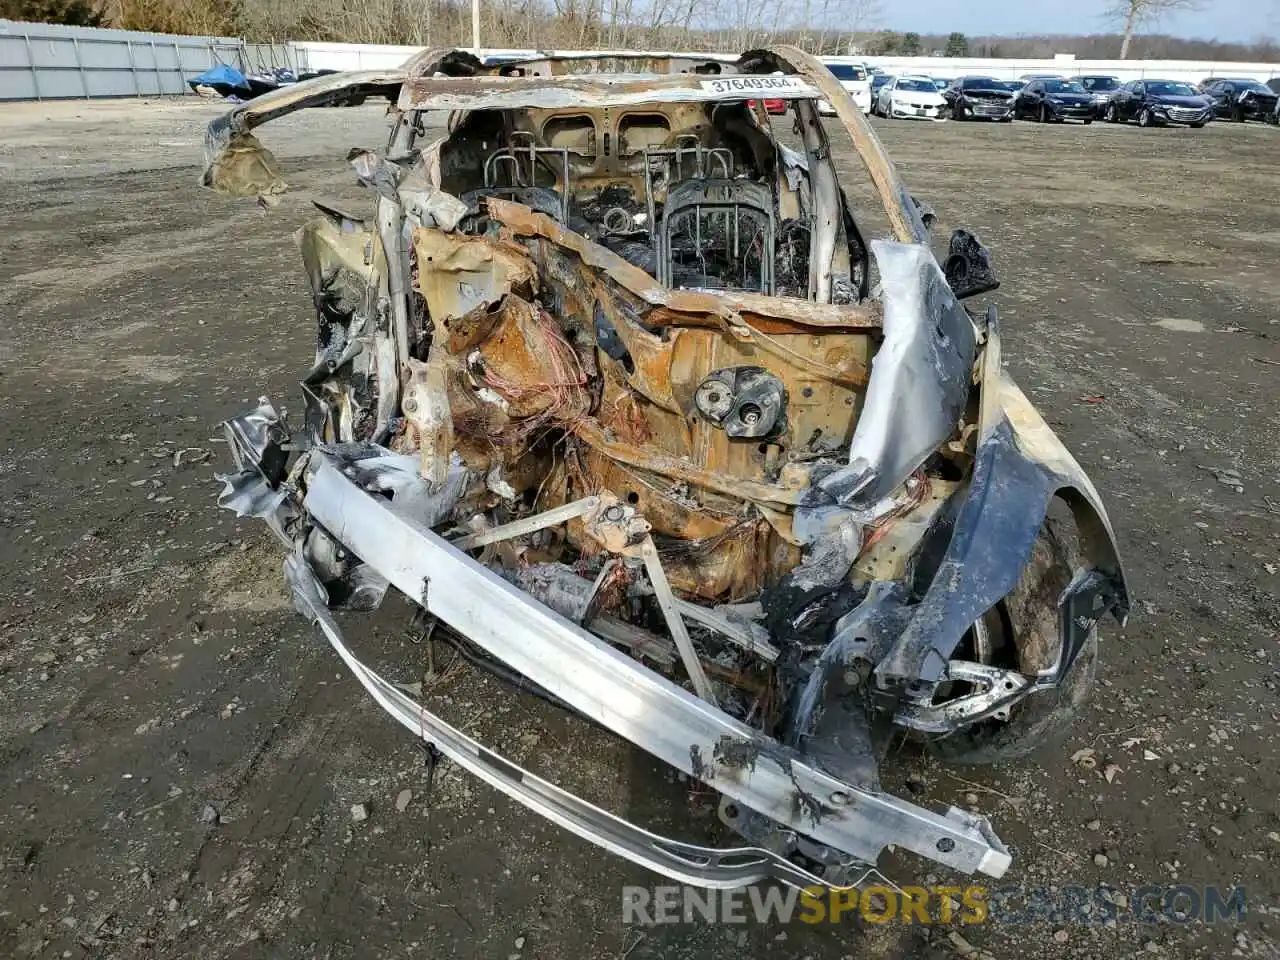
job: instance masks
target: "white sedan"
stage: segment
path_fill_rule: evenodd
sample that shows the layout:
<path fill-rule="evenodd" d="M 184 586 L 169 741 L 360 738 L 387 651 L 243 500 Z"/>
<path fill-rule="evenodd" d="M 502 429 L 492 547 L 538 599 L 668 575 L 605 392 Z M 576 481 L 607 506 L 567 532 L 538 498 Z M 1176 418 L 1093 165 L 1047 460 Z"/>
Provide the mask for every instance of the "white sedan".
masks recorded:
<path fill-rule="evenodd" d="M 871 112 L 872 102 L 870 90 L 870 75 L 865 65 L 844 63 L 827 63 L 828 68 L 841 84 L 850 94 L 859 108 L 865 113 Z M 818 113 L 825 115 L 835 115 L 835 110 L 825 99 L 818 102 Z"/>
<path fill-rule="evenodd" d="M 889 118 L 903 118 L 942 121 L 946 119 L 946 102 L 930 77 L 905 75 L 896 77 L 881 87 L 873 105 L 873 113 Z"/>

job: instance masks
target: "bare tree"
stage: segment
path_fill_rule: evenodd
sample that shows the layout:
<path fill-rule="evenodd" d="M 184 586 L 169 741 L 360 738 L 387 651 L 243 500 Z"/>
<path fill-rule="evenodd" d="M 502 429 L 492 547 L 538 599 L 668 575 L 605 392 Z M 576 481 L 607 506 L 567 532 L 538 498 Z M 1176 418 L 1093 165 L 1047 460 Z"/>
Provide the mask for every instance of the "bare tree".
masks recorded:
<path fill-rule="evenodd" d="M 1155 24 L 1166 15 L 1172 12 L 1194 10 L 1201 6 L 1201 0 L 1115 0 L 1102 16 L 1113 22 L 1124 22 L 1120 59 L 1127 59 L 1134 32 L 1141 27 Z"/>

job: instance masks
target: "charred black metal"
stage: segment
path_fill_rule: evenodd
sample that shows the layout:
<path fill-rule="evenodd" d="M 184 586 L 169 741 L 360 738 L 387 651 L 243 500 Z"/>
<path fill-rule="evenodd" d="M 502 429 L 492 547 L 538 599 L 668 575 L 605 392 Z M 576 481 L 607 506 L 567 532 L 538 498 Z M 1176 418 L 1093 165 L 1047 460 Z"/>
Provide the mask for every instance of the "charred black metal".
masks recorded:
<path fill-rule="evenodd" d="M 1054 495 L 1065 488 L 1078 493 L 1077 511 L 1098 514 L 1091 489 L 1080 486 L 1080 478 L 1059 473 L 1021 451 L 1014 426 L 1002 416 L 978 446 L 972 482 L 957 515 L 947 550 L 929 588 L 895 642 L 874 669 L 874 681 L 881 709 L 890 711 L 912 683 L 922 699 L 931 687 L 945 677 L 947 663 L 970 626 L 1012 589 L 1022 571 Z M 1112 611 L 1121 622 L 1127 610 L 1127 597 L 1113 545 L 1109 541 L 1089 543 L 1101 576 L 1114 585 Z"/>
<path fill-rule="evenodd" d="M 958 228 L 951 235 L 949 253 L 944 266 L 944 272 L 948 283 L 957 298 L 961 300 L 998 289 L 1000 283 L 994 272 L 989 252 L 972 232 Z"/>

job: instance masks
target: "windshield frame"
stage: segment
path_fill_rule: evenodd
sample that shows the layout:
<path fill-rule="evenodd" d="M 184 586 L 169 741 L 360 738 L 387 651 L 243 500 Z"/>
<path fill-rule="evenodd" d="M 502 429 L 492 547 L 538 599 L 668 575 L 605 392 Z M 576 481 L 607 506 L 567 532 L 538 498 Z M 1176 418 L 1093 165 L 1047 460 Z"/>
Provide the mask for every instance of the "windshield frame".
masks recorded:
<path fill-rule="evenodd" d="M 1084 95 L 1089 93 L 1077 80 L 1069 79 L 1055 78 L 1040 81 L 1046 94 L 1067 94 Z"/>
<path fill-rule="evenodd" d="M 1199 97 L 1203 95 L 1190 84 L 1184 81 L 1156 80 L 1145 81 L 1145 91 L 1147 95 L 1158 96 Z M 1187 92 L 1152 89 L 1154 86 L 1177 87 L 1184 88 Z"/>
<path fill-rule="evenodd" d="M 937 87 L 930 78 L 903 77 L 898 79 L 894 86 L 894 91 L 918 93 L 938 93 Z"/>
<path fill-rule="evenodd" d="M 1088 93 L 1103 92 L 1112 92 L 1118 89 L 1123 85 L 1118 78 L 1110 76 L 1091 76 L 1077 79 L 1079 83 Z"/>
<path fill-rule="evenodd" d="M 870 78 L 865 67 L 855 64 L 828 64 L 827 66 L 831 73 L 839 80 L 843 82 L 865 82 Z M 840 71 L 844 71 L 848 75 L 843 75 Z"/>

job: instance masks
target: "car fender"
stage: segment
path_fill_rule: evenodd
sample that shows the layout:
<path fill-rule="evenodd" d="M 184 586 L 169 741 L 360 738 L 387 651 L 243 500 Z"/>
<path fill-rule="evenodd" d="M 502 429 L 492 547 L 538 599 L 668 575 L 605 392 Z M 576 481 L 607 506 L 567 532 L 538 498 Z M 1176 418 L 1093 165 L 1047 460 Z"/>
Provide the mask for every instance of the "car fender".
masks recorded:
<path fill-rule="evenodd" d="M 1054 498 L 1062 499 L 1072 512 L 1085 561 L 1108 581 L 1110 611 L 1123 624 L 1131 603 L 1112 526 L 1093 483 L 1008 374 L 1001 369 L 998 327 L 992 316 L 981 364 L 980 420 L 973 475 L 957 514 L 944 555 L 912 617 L 875 670 L 875 683 L 881 694 L 899 692 L 913 682 L 933 683 L 945 678 L 949 659 L 970 626 L 1011 591 L 1020 578 Z"/>

